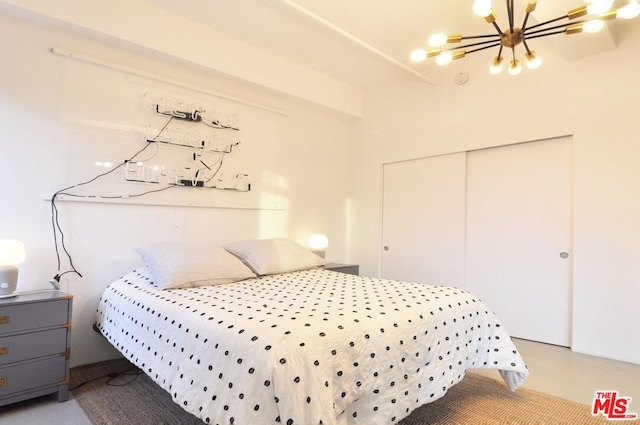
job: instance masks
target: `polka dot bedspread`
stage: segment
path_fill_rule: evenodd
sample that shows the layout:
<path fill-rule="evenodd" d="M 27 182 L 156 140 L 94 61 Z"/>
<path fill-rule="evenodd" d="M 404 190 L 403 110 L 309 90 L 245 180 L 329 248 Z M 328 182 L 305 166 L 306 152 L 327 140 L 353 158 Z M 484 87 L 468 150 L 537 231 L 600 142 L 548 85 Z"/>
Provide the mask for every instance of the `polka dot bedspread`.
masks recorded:
<path fill-rule="evenodd" d="M 228 284 L 185 289 L 161 290 L 156 287 L 147 268 L 140 268 L 113 282 L 101 297 L 96 315 L 98 329 L 122 354 L 171 394 L 173 400 L 187 411 L 211 424 L 284 424 L 293 425 L 394 424 L 420 406 L 438 399 L 463 378 L 468 368 L 498 368 L 511 389 L 515 390 L 528 376 L 528 370 L 505 329 L 490 309 L 472 294 L 456 288 L 356 276 L 318 268 L 256 278 Z"/>

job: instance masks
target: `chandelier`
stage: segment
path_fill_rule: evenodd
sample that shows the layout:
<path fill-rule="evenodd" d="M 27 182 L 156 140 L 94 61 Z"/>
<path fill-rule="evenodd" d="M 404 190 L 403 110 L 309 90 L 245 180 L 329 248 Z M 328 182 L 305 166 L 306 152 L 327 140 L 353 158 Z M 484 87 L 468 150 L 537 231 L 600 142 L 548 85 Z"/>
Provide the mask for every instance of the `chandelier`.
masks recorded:
<path fill-rule="evenodd" d="M 629 0 L 626 5 L 618 9 L 614 8 L 614 0 L 586 0 L 584 5 L 568 11 L 565 15 L 533 25 L 528 25 L 530 15 L 536 9 L 537 0 L 526 0 L 524 4 L 524 18 L 521 26 L 517 28 L 514 18 L 514 0 L 505 0 L 508 18 L 508 25 L 504 31 L 496 22 L 497 16 L 492 8 L 491 0 L 474 0 L 473 12 L 482 17 L 487 23 L 492 24 L 496 32 L 489 34 L 472 36 L 436 34 L 430 35 L 428 42 L 431 50 L 416 49 L 411 54 L 411 58 L 415 63 L 434 56 L 438 65 L 445 65 L 453 60 L 463 58 L 468 54 L 487 49 L 498 47 L 498 53 L 489 69 L 492 74 L 500 74 L 503 69 L 503 50 L 511 50 L 511 58 L 508 71 L 510 75 L 518 75 L 522 68 L 516 56 L 516 46 L 523 45 L 528 68 L 535 69 L 541 65 L 541 58 L 530 48 L 527 41 L 537 38 L 560 34 L 570 35 L 585 32 L 598 32 L 604 25 L 604 21 L 617 18 L 630 19 L 637 17 L 640 13 L 640 5 L 637 0 Z M 449 45 L 472 39 L 484 40 L 467 44 L 447 47 Z"/>

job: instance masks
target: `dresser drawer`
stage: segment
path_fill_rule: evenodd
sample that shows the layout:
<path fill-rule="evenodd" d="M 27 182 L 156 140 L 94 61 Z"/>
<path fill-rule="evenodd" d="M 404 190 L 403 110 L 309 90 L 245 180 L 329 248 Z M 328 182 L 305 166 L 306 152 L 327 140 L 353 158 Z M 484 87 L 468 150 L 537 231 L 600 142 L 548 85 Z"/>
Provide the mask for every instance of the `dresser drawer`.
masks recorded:
<path fill-rule="evenodd" d="M 25 304 L 4 306 L 0 307 L 0 336 L 4 334 L 49 327 L 61 326 L 68 323 L 69 317 L 69 300 L 57 300 L 53 301 Z"/>
<path fill-rule="evenodd" d="M 22 391 L 35 389 L 41 387 L 52 385 L 57 385 L 66 380 L 66 359 L 63 355 L 46 359 L 30 362 L 26 362 L 11 366 L 4 367 L 0 367 L 0 397 Z"/>
<path fill-rule="evenodd" d="M 67 348 L 67 328 L 60 328 L 51 330 L 18 335 L 6 337 L 0 337 L 0 367 L 13 362 L 28 360 L 51 355 L 65 353 Z"/>

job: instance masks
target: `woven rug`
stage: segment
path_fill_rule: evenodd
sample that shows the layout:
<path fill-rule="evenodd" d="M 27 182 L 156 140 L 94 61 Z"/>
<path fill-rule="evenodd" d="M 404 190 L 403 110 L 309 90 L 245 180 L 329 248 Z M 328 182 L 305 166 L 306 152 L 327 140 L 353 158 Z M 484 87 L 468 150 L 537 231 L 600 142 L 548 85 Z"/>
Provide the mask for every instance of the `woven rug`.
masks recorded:
<path fill-rule="evenodd" d="M 503 382 L 469 372 L 462 382 L 451 388 L 443 398 L 421 407 L 398 424 L 403 425 L 470 425 L 474 424 L 489 425 L 557 425 L 561 424 L 574 425 L 608 424 L 602 416 L 593 417 L 588 406 L 535 391 L 521 388 L 516 393 L 510 392 Z M 124 374 L 112 379 L 107 377 L 95 379 L 113 373 L 133 370 L 131 364 L 123 359 L 119 359 L 72 368 L 70 385 L 73 395 L 93 424 L 98 425 L 156 425 L 160 424 L 203 425 L 202 421 L 183 410 L 171 400 L 171 396 L 143 374 Z M 640 424 L 640 421 L 615 421 L 621 425 Z M 85 381 L 90 381 L 83 385 L 77 386 Z M 263 425 L 259 424 L 242 424 L 247 425 Z"/>

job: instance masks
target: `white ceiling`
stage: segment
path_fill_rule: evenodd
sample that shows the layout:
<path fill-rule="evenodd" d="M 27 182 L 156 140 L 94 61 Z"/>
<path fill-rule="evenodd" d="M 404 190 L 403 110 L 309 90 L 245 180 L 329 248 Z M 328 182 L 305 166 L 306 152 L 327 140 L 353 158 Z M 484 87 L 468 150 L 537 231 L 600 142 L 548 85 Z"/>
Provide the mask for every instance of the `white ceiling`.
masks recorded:
<path fill-rule="evenodd" d="M 457 33 L 472 35 L 493 33 L 493 27 L 471 13 L 472 0 L 191 0 L 187 1 L 165 0 L 144 0 L 149 4 L 200 23 L 289 60 L 359 88 L 366 88 L 392 80 L 420 78 L 433 82 L 461 71 L 485 73 L 497 51 L 489 50 L 475 53 L 447 67 L 439 67 L 431 60 L 418 64 L 411 63 L 409 53 L 416 48 L 426 48 L 426 38 L 434 32 Z M 631 21 L 610 21 L 607 28 L 598 34 L 560 35 L 542 39 L 531 40 L 529 44 L 541 57 L 569 61 L 615 48 L 615 35 L 623 25 L 637 25 L 638 19 Z M 563 15 L 569 10 L 583 4 L 583 0 L 539 0 L 531 22 L 541 21 Z M 504 29 L 507 25 L 505 5 L 500 1 L 494 1 L 494 9 L 498 16 L 498 24 Z M 516 22 L 521 22 L 524 17 L 522 10 L 523 0 L 516 0 Z"/>

